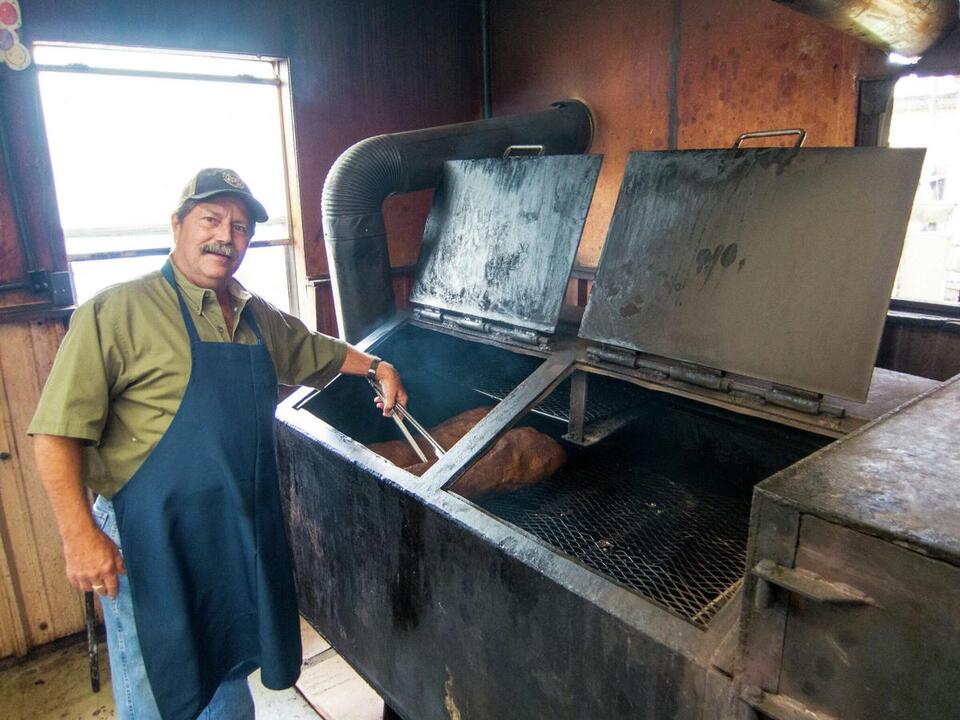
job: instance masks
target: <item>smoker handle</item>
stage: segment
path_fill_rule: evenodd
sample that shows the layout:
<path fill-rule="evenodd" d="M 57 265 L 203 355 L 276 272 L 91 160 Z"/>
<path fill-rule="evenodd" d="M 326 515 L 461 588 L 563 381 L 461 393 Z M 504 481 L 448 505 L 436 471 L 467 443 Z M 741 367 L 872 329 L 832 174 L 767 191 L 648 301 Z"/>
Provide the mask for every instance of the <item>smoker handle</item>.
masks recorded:
<path fill-rule="evenodd" d="M 756 564 L 752 573 L 759 578 L 754 599 L 755 606 L 759 609 L 769 607 L 772 601 L 771 585 L 775 585 L 807 599 L 821 603 L 856 605 L 878 605 L 873 599 L 861 591 L 847 584 L 829 581 L 814 573 L 806 570 L 785 567 L 765 558 Z"/>
<path fill-rule="evenodd" d="M 544 145 L 510 145 L 505 150 L 502 157 L 505 159 L 515 155 L 516 151 L 520 151 L 520 157 L 531 156 L 542 156 L 544 153 Z"/>
<path fill-rule="evenodd" d="M 797 139 L 795 147 L 801 147 L 805 140 L 806 134 L 805 129 L 797 128 L 788 129 L 761 131 L 754 131 L 741 134 L 734 143 L 733 149 L 739 149 L 743 141 L 747 139 L 785 136 L 790 135 L 797 135 Z"/>

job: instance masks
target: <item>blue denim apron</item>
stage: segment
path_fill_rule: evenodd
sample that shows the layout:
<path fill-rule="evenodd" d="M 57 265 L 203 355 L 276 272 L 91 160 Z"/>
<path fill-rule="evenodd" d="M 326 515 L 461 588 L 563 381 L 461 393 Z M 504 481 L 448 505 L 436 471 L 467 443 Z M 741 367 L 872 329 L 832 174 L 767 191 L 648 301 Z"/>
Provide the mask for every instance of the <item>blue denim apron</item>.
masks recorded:
<path fill-rule="evenodd" d="M 257 337 L 257 345 L 201 341 L 168 262 L 162 272 L 177 294 L 192 353 L 191 374 L 179 408 L 166 433 L 137 472 L 112 499 L 130 582 L 136 625 L 149 682 L 164 720 L 193 720 L 207 704 L 222 681 L 233 669 L 261 667 L 263 685 L 277 690 L 291 686 L 300 674 L 301 650 L 291 559 L 281 512 L 273 429 L 277 384 L 273 363 L 248 305 L 242 315 Z"/>

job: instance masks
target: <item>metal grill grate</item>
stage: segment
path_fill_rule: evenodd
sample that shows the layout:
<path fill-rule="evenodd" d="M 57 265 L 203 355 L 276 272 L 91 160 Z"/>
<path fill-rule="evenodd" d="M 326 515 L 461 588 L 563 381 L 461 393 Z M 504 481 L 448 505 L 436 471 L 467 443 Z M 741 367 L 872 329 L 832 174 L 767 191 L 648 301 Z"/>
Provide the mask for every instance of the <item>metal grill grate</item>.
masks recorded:
<path fill-rule="evenodd" d="M 587 395 L 588 400 L 584 415 L 584 423 L 591 423 L 611 416 L 629 407 L 638 405 L 649 392 L 628 383 L 620 382 L 598 375 L 587 375 L 588 388 Z M 556 390 L 535 407 L 533 411 L 567 423 L 569 417 L 571 380 L 567 379 L 558 386 Z M 481 376 L 476 379 L 474 390 L 494 399 L 501 400 L 518 385 L 523 378 L 519 377 L 513 385 L 496 382 L 497 378 Z"/>
<path fill-rule="evenodd" d="M 628 449 L 621 445 L 612 451 L 582 453 L 549 480 L 516 492 L 478 501 L 487 511 L 531 533 L 587 565 L 676 612 L 700 627 L 706 627 L 743 576 L 751 496 L 725 487 L 711 487 L 710 477 L 687 478 L 682 483 L 644 468 L 643 448 Z"/>

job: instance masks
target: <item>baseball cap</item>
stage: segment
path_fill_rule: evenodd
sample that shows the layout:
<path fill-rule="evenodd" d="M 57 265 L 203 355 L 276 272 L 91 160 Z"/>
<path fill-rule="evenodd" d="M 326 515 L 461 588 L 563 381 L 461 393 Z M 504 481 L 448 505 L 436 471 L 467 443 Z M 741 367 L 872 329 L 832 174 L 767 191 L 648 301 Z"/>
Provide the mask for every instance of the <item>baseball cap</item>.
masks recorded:
<path fill-rule="evenodd" d="M 227 168 L 203 168 L 184 187 L 177 205 L 178 210 L 188 200 L 200 201 L 219 195 L 233 195 L 244 201 L 251 213 L 252 219 L 259 223 L 265 222 L 268 218 L 265 208 L 252 194 L 249 188 L 235 171 Z"/>

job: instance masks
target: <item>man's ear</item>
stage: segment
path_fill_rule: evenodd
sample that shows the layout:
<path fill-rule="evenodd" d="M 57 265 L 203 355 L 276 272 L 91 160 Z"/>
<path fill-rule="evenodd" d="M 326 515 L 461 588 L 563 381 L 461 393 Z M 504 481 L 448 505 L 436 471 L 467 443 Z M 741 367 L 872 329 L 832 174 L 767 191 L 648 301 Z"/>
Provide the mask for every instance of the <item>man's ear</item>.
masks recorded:
<path fill-rule="evenodd" d="M 171 227 L 173 234 L 174 244 L 176 242 L 181 225 L 176 213 L 171 214 Z"/>

